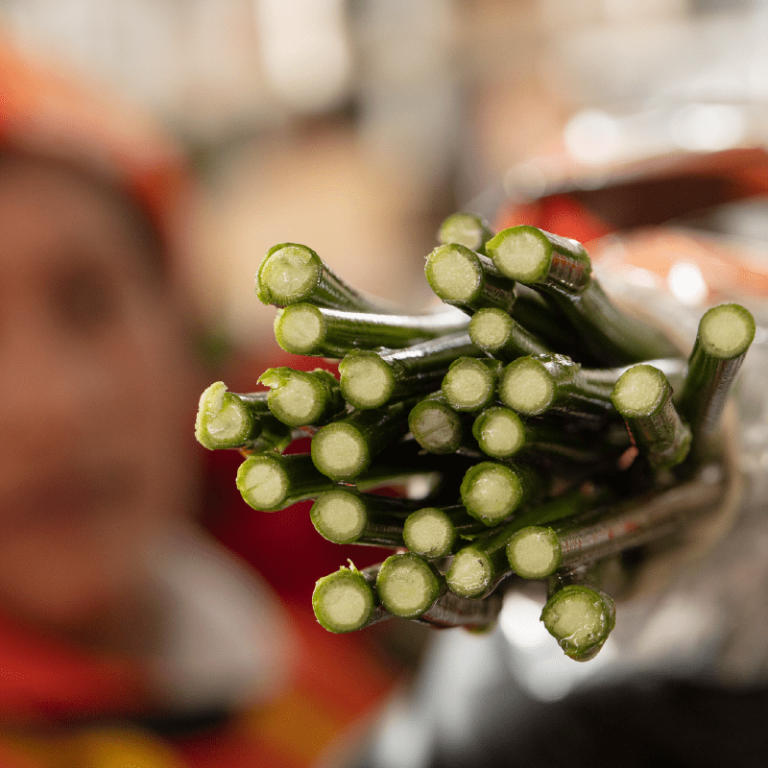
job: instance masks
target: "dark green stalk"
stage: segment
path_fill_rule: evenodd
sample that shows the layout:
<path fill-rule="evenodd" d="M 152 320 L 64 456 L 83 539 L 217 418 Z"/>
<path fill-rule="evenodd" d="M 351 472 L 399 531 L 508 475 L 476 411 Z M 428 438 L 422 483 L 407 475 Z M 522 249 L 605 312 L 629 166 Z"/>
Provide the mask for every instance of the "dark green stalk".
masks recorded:
<path fill-rule="evenodd" d="M 494 235 L 486 220 L 479 215 L 465 212 L 457 212 L 447 217 L 440 226 L 438 233 L 438 240 L 442 245 L 454 243 L 462 245 L 471 250 L 481 254 L 485 254 L 485 244 Z"/>
<path fill-rule="evenodd" d="M 351 488 L 339 488 L 319 494 L 310 511 L 310 517 L 316 529 L 325 539 L 338 544 L 366 544 L 399 548 L 404 546 L 403 533 L 404 523 L 408 513 L 403 509 L 413 509 L 413 503 L 403 505 L 403 500 L 362 494 Z"/>
<path fill-rule="evenodd" d="M 512 457 L 521 450 L 526 443 L 526 432 L 525 425 L 517 414 L 511 409 L 501 406 L 493 406 L 482 411 L 475 419 L 472 429 L 473 434 L 483 452 L 494 458 L 502 459 Z"/>
<path fill-rule="evenodd" d="M 612 410 L 611 393 L 620 373 L 614 370 L 584 369 L 568 357 L 561 355 L 539 355 L 519 358 L 506 366 L 499 380 L 499 396 L 505 405 L 523 414 L 534 415 L 543 413 L 552 408 L 569 408 L 573 410 L 583 409 L 601 412 Z"/>
<path fill-rule="evenodd" d="M 407 417 L 414 401 L 402 401 L 379 409 L 353 411 L 343 419 L 339 419 L 321 428 L 312 439 L 311 455 L 318 470 L 337 481 L 350 482 L 364 472 L 378 453 L 406 435 L 408 431 Z"/>
<path fill-rule="evenodd" d="M 517 297 L 512 313 L 513 318 L 531 334 L 554 351 L 582 360 L 592 362 L 589 354 L 570 323 L 557 306 L 544 294 L 530 287 L 517 283 L 515 289 Z"/>
<path fill-rule="evenodd" d="M 494 264 L 502 275 L 527 285 L 531 284 L 553 286 L 575 293 L 583 291 L 591 282 L 591 264 L 588 254 L 581 244 L 574 240 L 558 236 L 528 225 L 524 225 L 505 229 L 487 242 L 486 249 Z"/>
<path fill-rule="evenodd" d="M 372 351 L 352 350 L 339 364 L 341 389 L 346 400 L 359 409 L 380 407 L 391 400 L 426 393 L 437 389 L 451 362 L 459 356 L 481 356 L 481 351 L 474 346 L 466 332 L 441 337 L 417 344 L 405 349 Z"/>
<path fill-rule="evenodd" d="M 499 359 L 508 362 L 525 355 L 535 355 L 552 354 L 553 350 L 540 341 L 507 313 L 499 309 L 489 308 L 480 310 L 474 314 L 469 325 L 469 332 L 471 340 L 477 347 Z"/>
<path fill-rule="evenodd" d="M 521 531 L 517 543 L 511 541 L 508 554 L 519 566 L 518 574 L 527 578 L 543 578 L 562 566 L 570 568 L 610 556 L 668 534 L 682 527 L 689 516 L 708 511 L 722 499 L 724 484 L 722 470 L 711 465 L 692 480 L 665 490 L 655 489 L 639 497 L 586 513 L 571 520 L 563 520 L 543 528 L 544 523 L 533 523 L 530 531 Z M 512 553 L 519 543 L 528 548 L 528 554 L 521 548 Z M 548 569 L 544 565 L 551 556 L 553 565 Z"/>
<path fill-rule="evenodd" d="M 425 507 L 410 514 L 404 523 L 403 538 L 407 548 L 413 553 L 432 560 L 447 556 L 452 552 L 460 536 L 465 535 L 474 535 L 487 531 L 487 526 L 468 515 L 464 507 L 457 505 L 449 507 Z"/>
<path fill-rule="evenodd" d="M 464 427 L 462 418 L 445 400 L 442 393 L 437 393 L 417 403 L 410 412 L 408 420 L 409 428 L 415 439 L 423 449 L 431 453 L 443 455 L 453 453 L 459 449 L 464 440 Z"/>
<path fill-rule="evenodd" d="M 299 454 L 281 455 L 273 451 L 266 451 L 248 457 L 239 468 L 237 475 L 237 486 L 247 503 L 255 509 L 268 512 L 278 511 L 300 501 L 317 497 L 320 493 L 337 489 L 337 483 L 317 470 L 312 461 L 311 454 Z M 447 473 L 449 479 L 462 470 L 466 462 L 458 461 L 446 464 L 447 456 L 438 461 L 436 456 L 420 455 L 418 445 L 413 441 L 396 444 L 383 450 L 375 463 L 354 482 L 359 490 L 370 490 L 415 476 Z"/>
<path fill-rule="evenodd" d="M 379 347 L 398 349 L 461 331 L 466 328 L 468 320 L 457 312 L 444 312 L 425 315 L 403 315 L 357 312 L 317 307 L 308 303 L 297 303 L 278 311 L 274 326 L 276 339 L 284 350 L 296 354 L 341 357 L 353 348 L 373 349 Z"/>
<path fill-rule="evenodd" d="M 460 357 L 452 362 L 441 383 L 441 391 L 449 405 L 457 411 L 462 412 L 472 412 L 480 410 L 489 405 L 494 398 L 498 379 L 502 368 L 502 362 L 488 358 Z"/>
<path fill-rule="evenodd" d="M 202 394 L 200 398 L 195 428 L 195 436 L 202 445 L 210 450 L 232 448 L 243 448 L 253 443 L 261 435 L 263 418 L 270 415 L 266 393 L 242 394 L 229 393 L 224 382 L 216 382 L 208 387 Z"/>
<path fill-rule="evenodd" d="M 612 393 L 612 400 L 617 410 L 625 420 L 640 453 L 646 457 L 653 469 L 663 471 L 679 464 L 687 457 L 691 444 L 691 432 L 683 423 L 672 401 L 672 389 L 667 379 L 661 371 L 651 365 L 638 365 L 631 368 L 620 377 Z"/>
<path fill-rule="evenodd" d="M 425 559 L 411 553 L 394 554 L 382 563 L 376 581 L 376 590 L 382 604 L 387 611 L 396 616 L 412 619 L 421 616 L 432 606 L 445 588 L 445 581 L 441 574 Z"/>
<path fill-rule="evenodd" d="M 528 226 L 506 229 L 487 243 L 487 251 L 499 271 L 508 278 L 544 289 L 578 331 L 597 358 L 608 364 L 633 363 L 650 359 L 674 356 L 677 352 L 670 341 L 659 331 L 617 309 L 605 294 L 597 281 L 593 278 L 589 257 L 580 243 Z"/>
<path fill-rule="evenodd" d="M 474 631 L 484 631 L 494 627 L 502 607 L 502 597 L 497 594 L 492 594 L 482 600 L 466 599 L 447 591 L 438 597 L 431 607 L 415 620 L 438 629 L 443 629 L 459 627 Z"/>
<path fill-rule="evenodd" d="M 319 623 L 328 631 L 338 633 L 356 631 L 381 619 L 377 612 L 378 601 L 371 577 L 363 572 L 359 571 L 350 564 L 350 568 L 342 567 L 337 571 L 318 580 L 313 593 L 312 602 L 315 615 Z"/>
<path fill-rule="evenodd" d="M 449 588 L 459 595 L 470 598 L 478 598 L 488 593 L 503 578 L 510 573 L 511 569 L 507 557 L 507 545 L 517 532 L 529 526 L 540 525 L 556 520 L 572 516 L 591 508 L 597 503 L 596 496 L 572 492 L 561 497 L 545 502 L 530 509 L 513 520 L 482 537 L 477 539 L 471 544 L 459 550 L 454 557 L 446 578 Z"/>
<path fill-rule="evenodd" d="M 318 368 L 311 372 L 295 370 L 288 367 L 268 368 L 257 380 L 271 389 L 266 398 L 269 408 L 273 415 L 283 423 L 292 426 L 316 425 L 321 424 L 343 413 L 345 405 L 338 382 L 330 372 Z"/>
<path fill-rule="evenodd" d="M 487 461 L 476 464 L 468 469 L 463 478 L 460 490 L 462 502 L 468 513 L 477 520 L 489 526 L 496 526 L 522 504 L 530 500 L 542 491 L 544 482 L 540 474 L 530 466 L 518 464 Z"/>
<path fill-rule="evenodd" d="M 701 319 L 695 344 L 689 360 L 689 370 L 679 402 L 680 412 L 688 421 L 695 436 L 701 435 L 705 436 L 715 430 L 731 386 L 740 368 L 755 335 L 755 322 L 750 312 L 738 304 L 723 304 L 708 310 Z"/>
<path fill-rule="evenodd" d="M 615 605 L 613 600 L 603 592 L 585 584 L 563 584 L 555 579 L 550 587 L 551 594 L 541 614 L 541 620 L 550 634 L 554 637 L 567 656 L 578 661 L 585 661 L 595 657 L 606 641 L 615 624 Z"/>
<path fill-rule="evenodd" d="M 260 265 L 256 278 L 256 294 L 263 303 L 281 307 L 308 301 L 316 306 L 363 312 L 388 313 L 391 309 L 383 300 L 368 296 L 351 287 L 333 273 L 314 251 L 306 246 L 292 243 L 283 243 L 271 247 Z"/>
<path fill-rule="evenodd" d="M 448 244 L 437 247 L 427 258 L 425 272 L 428 283 L 437 296 L 446 303 L 458 307 L 470 315 L 479 309 L 485 307 L 494 307 L 506 312 L 510 312 L 515 302 L 514 283 L 499 274 L 490 259 L 459 244 Z"/>
<path fill-rule="evenodd" d="M 380 409 L 356 411 L 319 429 L 311 441 L 311 454 L 313 462 L 319 471 L 337 481 L 352 481 L 367 469 L 374 457 L 383 449 L 408 433 L 408 415 L 414 401 L 402 401 Z"/>

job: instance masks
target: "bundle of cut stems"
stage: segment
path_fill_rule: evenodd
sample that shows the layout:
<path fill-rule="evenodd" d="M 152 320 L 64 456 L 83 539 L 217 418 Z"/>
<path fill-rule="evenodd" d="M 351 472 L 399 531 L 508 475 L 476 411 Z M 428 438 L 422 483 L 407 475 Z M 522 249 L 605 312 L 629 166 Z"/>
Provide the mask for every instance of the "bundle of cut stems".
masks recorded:
<path fill-rule="evenodd" d="M 705 313 L 688 363 L 663 332 L 618 308 L 601 289 L 582 244 L 525 225 L 494 234 L 480 216 L 459 212 L 442 223 L 438 246 L 426 259 L 426 278 L 447 311 L 408 315 L 349 286 L 308 247 L 287 242 L 271 248 L 257 272 L 257 296 L 278 308 L 274 333 L 287 351 L 339 359 L 339 380 L 325 370 L 268 369 L 259 380 L 270 392 L 232 393 L 219 381 L 201 395 L 196 438 L 208 449 L 238 449 L 247 456 L 237 474 L 237 485 L 250 507 L 272 513 L 300 500 L 315 499 L 310 515 L 318 532 L 330 542 L 385 547 L 393 553 L 381 563 L 361 571 L 351 565 L 318 580 L 312 600 L 318 621 L 331 632 L 351 632 L 395 616 L 439 627 L 489 628 L 497 618 L 504 590 L 526 579 L 548 580 L 549 592 L 541 620 L 569 657 L 586 661 L 601 649 L 615 622 L 615 602 L 602 590 L 600 564 L 672 537 L 721 501 L 725 476 L 712 439 L 728 392 L 756 331 L 749 311 L 731 303 Z M 429 494 L 419 500 L 378 496 L 375 489 L 418 476 L 429 477 Z M 309 453 L 282 455 L 293 438 L 312 434 Z"/>

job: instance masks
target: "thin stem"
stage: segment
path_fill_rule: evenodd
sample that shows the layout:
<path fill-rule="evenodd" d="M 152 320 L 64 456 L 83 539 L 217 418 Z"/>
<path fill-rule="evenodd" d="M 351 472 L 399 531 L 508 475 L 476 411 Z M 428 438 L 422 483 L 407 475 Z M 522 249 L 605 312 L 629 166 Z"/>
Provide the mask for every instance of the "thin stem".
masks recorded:
<path fill-rule="evenodd" d="M 656 489 L 630 500 L 552 527 L 556 534 L 564 566 L 572 567 L 584 562 L 591 562 L 656 539 L 680 529 L 691 515 L 702 514 L 715 507 L 721 499 L 725 488 L 724 470 L 716 465 L 707 465 L 691 480 L 664 490 Z"/>
<path fill-rule="evenodd" d="M 689 360 L 689 370 L 679 403 L 681 413 L 688 421 L 695 436 L 701 435 L 706 436 L 715 430 L 729 391 L 755 335 L 755 321 L 748 309 L 736 304 L 723 304 L 708 310 L 701 319 L 695 344 Z"/>
<path fill-rule="evenodd" d="M 641 364 L 631 368 L 620 377 L 612 393 L 612 400 L 617 410 L 623 417 L 638 449 L 647 459 L 654 470 L 664 470 L 680 464 L 688 455 L 691 443 L 691 432 L 683 423 L 672 401 L 672 389 L 667 379 L 661 371 L 650 365 Z"/>

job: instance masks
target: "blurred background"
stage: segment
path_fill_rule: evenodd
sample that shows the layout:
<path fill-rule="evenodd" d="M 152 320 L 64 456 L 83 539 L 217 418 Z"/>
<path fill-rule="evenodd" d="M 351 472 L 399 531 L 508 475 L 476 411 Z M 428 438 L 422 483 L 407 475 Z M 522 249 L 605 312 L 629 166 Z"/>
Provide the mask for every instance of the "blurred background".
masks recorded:
<path fill-rule="evenodd" d="M 448 213 L 506 182 L 509 191 L 543 192 L 542 172 L 524 161 L 565 152 L 583 170 L 615 162 L 686 151 L 719 150 L 755 141 L 768 100 L 768 47 L 764 44 L 768 7 L 759 0 L 649 0 L 641 4 L 626 0 L 419 0 L 2 0 L 0 22 L 19 45 L 57 59 L 88 80 L 96 80 L 149 111 L 177 135 L 194 158 L 201 180 L 202 200 L 194 222 L 194 288 L 208 325 L 240 345 L 270 345 L 272 312 L 255 301 L 251 287 L 256 266 L 269 246 L 287 240 L 307 243 L 360 286 L 418 307 L 430 299 L 421 272 L 422 257 L 432 249 L 436 224 Z M 493 212 L 499 197 L 476 204 Z"/>
<path fill-rule="evenodd" d="M 250 390 L 265 367 L 290 362 L 271 335 L 274 309 L 260 304 L 253 291 L 255 271 L 268 248 L 285 240 L 307 244 L 353 285 L 416 310 L 434 298 L 423 276 L 424 257 L 434 248 L 438 223 L 456 209 L 474 210 L 502 223 L 532 223 L 595 244 L 594 255 L 642 285 L 667 288 L 682 302 L 694 306 L 752 291 L 756 301 L 768 296 L 768 34 L 768 2 L 759 0 L 381 0 L 0 0 L 0 27 L 13 43 L 99 90 L 132 103 L 164 125 L 190 158 L 198 186 L 185 232 L 189 254 L 184 277 L 195 301 L 209 367 L 235 391 Z M 285 602 L 309 613 L 314 580 L 338 567 L 351 552 L 321 541 L 307 520 L 306 506 L 269 517 L 246 512 L 233 483 L 238 455 L 218 456 L 205 521 L 219 539 L 259 569 Z M 379 642 L 398 669 L 413 670 L 428 634 L 410 626 L 375 630 L 358 642 Z M 722 258 L 744 264 L 738 284 L 729 284 L 720 268 Z M 359 567 L 383 558 L 374 550 L 354 558 Z M 303 568 L 286 568 L 283 553 L 288 551 Z M 673 224 L 661 240 L 650 226 Z M 403 754 L 394 750 L 390 763 L 403 766 Z"/>

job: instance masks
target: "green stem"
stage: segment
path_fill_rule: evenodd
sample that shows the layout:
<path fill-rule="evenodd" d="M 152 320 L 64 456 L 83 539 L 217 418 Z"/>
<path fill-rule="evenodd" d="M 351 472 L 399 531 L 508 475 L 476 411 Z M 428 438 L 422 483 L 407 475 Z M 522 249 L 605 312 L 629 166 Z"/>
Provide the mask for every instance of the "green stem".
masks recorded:
<path fill-rule="evenodd" d="M 538 472 L 529 466 L 517 464 L 487 461 L 476 464 L 468 469 L 463 478 L 460 491 L 462 502 L 468 513 L 477 520 L 489 526 L 495 526 L 507 517 L 521 505 L 540 493 L 543 488 L 544 482 Z"/>
<path fill-rule="evenodd" d="M 330 372 L 318 368 L 310 372 L 295 370 L 288 367 L 268 368 L 257 380 L 270 388 L 267 398 L 269 409 L 276 418 L 285 424 L 292 426 L 300 426 L 321 424 L 341 414 L 346 409 L 338 382 Z"/>
<path fill-rule="evenodd" d="M 505 312 L 510 312 L 515 302 L 514 283 L 499 274 L 490 259 L 459 244 L 447 244 L 437 247 L 427 258 L 425 272 L 427 280 L 435 294 L 444 302 L 460 308 L 470 315 L 482 307 L 495 307 Z"/>
<path fill-rule="evenodd" d="M 443 455 L 456 452 L 464 442 L 464 427 L 462 418 L 454 409 L 449 406 L 441 393 L 437 393 L 415 404 L 408 417 L 409 428 L 415 439 L 423 449 L 431 453 Z"/>
<path fill-rule="evenodd" d="M 438 571 L 423 558 L 411 553 L 403 553 L 391 556 L 382 563 L 376 581 L 376 589 L 381 603 L 388 612 L 399 617 L 412 619 L 421 616 L 433 605 L 445 587 L 445 580 Z"/>
<path fill-rule="evenodd" d="M 538 415 L 552 408 L 586 409 L 591 411 L 604 412 L 612 409 L 611 394 L 620 373 L 614 370 L 584 369 L 568 357 L 561 355 L 525 356 L 507 364 L 499 380 L 499 395 L 504 404 L 516 411 L 528 415 Z"/>
<path fill-rule="evenodd" d="M 316 306 L 355 311 L 388 313 L 390 309 L 385 301 L 367 296 L 351 287 L 334 273 L 313 250 L 303 245 L 292 243 L 282 243 L 269 249 L 259 268 L 256 279 L 256 294 L 263 303 L 282 307 L 296 303 L 309 302 Z"/>
<path fill-rule="evenodd" d="M 687 456 L 691 445 L 691 432 L 683 423 L 672 401 L 672 389 L 667 379 L 661 371 L 651 365 L 638 365 L 631 368 L 620 377 L 612 393 L 612 400 L 617 410 L 623 417 L 638 449 L 647 459 L 654 470 L 664 470 L 680 464 Z"/>
<path fill-rule="evenodd" d="M 336 544 L 347 544 L 356 543 L 399 548 L 404 546 L 403 531 L 406 514 L 402 500 L 362 494 L 351 488 L 338 488 L 318 495 L 310 511 L 310 517 L 318 533 L 326 539 Z M 414 507 L 412 503 L 405 506 L 406 509 Z"/>
<path fill-rule="evenodd" d="M 511 279 L 528 285 L 535 284 L 557 287 L 578 294 L 588 286 L 591 280 L 591 264 L 588 254 L 581 244 L 574 240 L 554 235 L 532 226 L 523 225 L 506 229 L 499 233 L 487 243 L 486 249 L 500 273 Z"/>
<path fill-rule="evenodd" d="M 510 522 L 498 528 L 458 551 L 454 557 L 446 578 L 450 589 L 460 595 L 470 598 L 478 598 L 488 593 L 503 578 L 512 571 L 507 556 L 507 545 L 517 532 L 529 526 L 540 525 L 577 514 L 593 507 L 597 502 L 594 495 L 572 492 L 561 497 L 540 504 L 520 515 Z"/>
<path fill-rule="evenodd" d="M 723 304 L 708 310 L 701 319 L 695 344 L 689 360 L 689 370 L 679 402 L 681 414 L 687 419 L 695 436 L 709 434 L 715 430 L 729 391 L 755 335 L 755 321 L 748 309 L 736 304 Z"/>
<path fill-rule="evenodd" d="M 296 303 L 278 311 L 274 326 L 276 339 L 283 349 L 294 354 L 341 357 L 353 348 L 373 349 L 379 347 L 398 349 L 461 331 L 466 328 L 468 320 L 457 312 L 444 312 L 425 315 L 399 315 L 348 311 L 326 308 L 320 308 L 308 303 Z"/>
<path fill-rule="evenodd" d="M 408 433 L 408 415 L 414 401 L 402 401 L 380 409 L 356 411 L 319 429 L 313 438 L 311 444 L 312 460 L 319 471 L 337 481 L 352 481 L 367 469 L 374 457 L 386 447 Z"/>
<path fill-rule="evenodd" d="M 474 346 L 466 332 L 461 332 L 426 341 L 404 349 L 375 351 L 352 350 L 339 364 L 341 389 L 345 399 L 357 408 L 373 408 L 380 407 L 393 399 L 409 397 L 437 389 L 451 362 L 459 356 L 479 356 L 482 352 Z"/>
<path fill-rule="evenodd" d="M 608 298 L 592 274 L 589 256 L 580 243 L 528 226 L 521 226 L 504 230 L 487 243 L 487 250 L 498 270 L 511 279 L 545 290 L 578 331 L 597 358 L 608 364 L 633 363 L 655 358 L 674 356 L 676 351 L 670 341 L 656 329 L 618 310 Z"/>
<path fill-rule="evenodd" d="M 261 393 L 242 395 L 228 392 L 224 382 L 215 382 L 204 391 L 200 398 L 195 427 L 195 434 L 197 441 L 210 450 L 247 447 L 258 438 L 262 430 L 262 421 L 269 413 L 266 393 Z"/>
<path fill-rule="evenodd" d="M 458 412 L 474 412 L 486 407 L 493 400 L 502 365 L 500 361 L 487 358 L 459 357 L 452 362 L 441 383 L 441 390 L 448 404 Z"/>
<path fill-rule="evenodd" d="M 371 578 L 350 564 L 350 568 L 342 567 L 337 571 L 318 580 L 313 593 L 312 602 L 315 615 L 319 623 L 327 630 L 334 633 L 344 633 L 358 630 L 375 622 L 376 618 L 378 601 Z"/>
<path fill-rule="evenodd" d="M 567 656 L 578 661 L 585 661 L 594 657 L 602 647 L 615 624 L 615 605 L 613 600 L 603 592 L 585 584 L 571 584 L 563 585 L 556 581 L 551 588 L 551 594 L 545 605 L 541 615 L 541 619 L 548 632 L 554 637 Z"/>
<path fill-rule="evenodd" d="M 460 536 L 465 535 L 474 535 L 487 531 L 487 526 L 471 517 L 463 506 L 457 505 L 449 507 L 425 507 L 410 514 L 405 522 L 403 533 L 405 544 L 410 551 L 431 560 L 443 558 L 452 552 Z"/>
<path fill-rule="evenodd" d="M 471 340 L 477 347 L 499 359 L 508 362 L 525 355 L 535 355 L 552 354 L 553 350 L 539 340 L 506 312 L 499 309 L 490 308 L 480 310 L 474 314 L 469 325 L 469 332 Z"/>
<path fill-rule="evenodd" d="M 444 245 L 454 243 L 462 245 L 471 250 L 481 254 L 485 254 L 485 243 L 492 238 L 493 234 L 486 220 L 479 215 L 466 212 L 457 212 L 447 217 L 439 227 L 438 236 L 439 242 Z"/>

